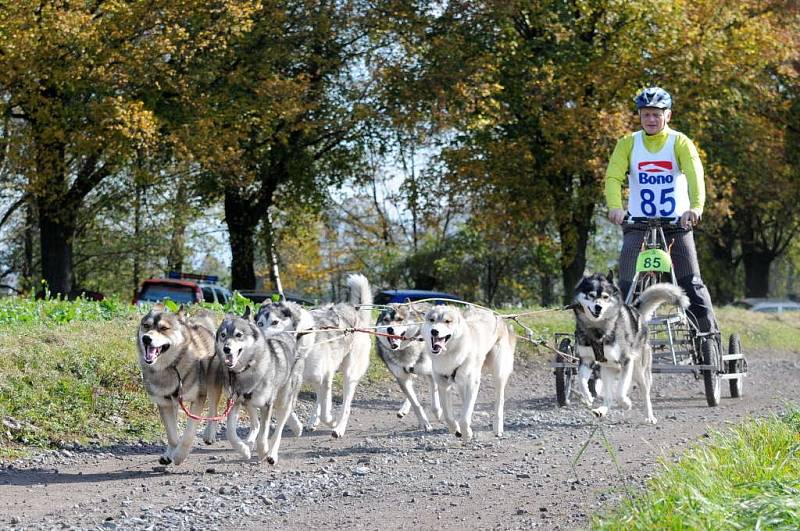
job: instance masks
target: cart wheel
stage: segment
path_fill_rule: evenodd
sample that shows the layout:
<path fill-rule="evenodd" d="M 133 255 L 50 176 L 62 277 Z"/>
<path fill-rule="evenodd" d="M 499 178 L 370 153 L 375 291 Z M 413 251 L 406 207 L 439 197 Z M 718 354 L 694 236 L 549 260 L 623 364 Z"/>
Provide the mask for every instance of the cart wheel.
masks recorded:
<path fill-rule="evenodd" d="M 571 387 L 573 371 L 572 367 L 556 367 L 554 372 L 556 383 L 556 394 L 558 406 L 563 407 L 570 404 Z M 572 355 L 574 350 L 570 338 L 563 338 L 558 345 L 558 350 L 567 354 Z M 555 363 L 570 363 L 572 360 L 564 356 L 560 353 L 556 353 Z"/>
<path fill-rule="evenodd" d="M 718 375 L 718 369 L 720 365 L 720 350 L 718 341 L 713 336 L 702 339 L 701 348 L 703 359 L 703 364 L 715 367 L 715 369 L 708 369 L 702 371 L 707 402 L 710 407 L 718 406 L 721 398 L 721 380 Z"/>
<path fill-rule="evenodd" d="M 732 398 L 739 398 L 743 396 L 743 390 L 744 376 L 738 378 L 729 380 L 730 388 L 730 394 Z M 728 354 L 741 354 L 742 352 L 740 337 L 738 333 L 734 333 L 729 336 Z M 732 374 L 742 373 L 745 365 L 743 359 L 727 360 L 727 373 Z"/>

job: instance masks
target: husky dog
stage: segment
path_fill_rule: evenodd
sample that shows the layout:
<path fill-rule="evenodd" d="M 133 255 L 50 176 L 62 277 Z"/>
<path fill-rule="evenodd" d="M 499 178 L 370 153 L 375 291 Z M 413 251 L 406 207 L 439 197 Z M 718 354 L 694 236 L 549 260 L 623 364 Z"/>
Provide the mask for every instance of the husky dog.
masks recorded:
<path fill-rule="evenodd" d="M 442 414 L 437 387 L 437 382 L 432 369 L 431 359 L 420 337 L 420 330 L 426 312 L 432 308 L 430 304 L 420 303 L 415 305 L 409 304 L 391 304 L 380 313 L 377 322 L 377 331 L 394 337 L 378 335 L 378 354 L 394 376 L 407 398 L 397 413 L 398 418 L 403 418 L 413 406 L 421 428 L 426 431 L 431 431 L 432 427 L 414 390 L 413 383 L 417 376 L 423 376 L 430 380 L 432 400 L 432 411 L 439 421 Z"/>
<path fill-rule="evenodd" d="M 228 373 L 232 396 L 235 401 L 227 420 L 227 437 L 233 448 L 247 460 L 251 457 L 250 444 L 255 443 L 255 449 L 260 460 L 273 464 L 277 461 L 283 428 L 292 412 L 302 380 L 304 360 L 297 355 L 297 346 L 294 334 L 286 333 L 276 334 L 266 337 L 253 320 L 248 306 L 242 317 L 226 316 L 216 333 L 216 353 Z M 241 441 L 237 433 L 239 410 L 243 405 L 251 416 L 251 428 L 247 443 Z M 269 439 L 269 426 L 274 413 L 276 420 L 274 433 Z"/>
<path fill-rule="evenodd" d="M 332 437 L 342 437 L 345 433 L 351 410 L 351 404 L 357 384 L 368 368 L 371 345 L 371 338 L 368 334 L 359 332 L 353 333 L 338 331 L 324 332 L 318 331 L 326 328 L 335 329 L 367 327 L 372 323 L 372 296 L 367 278 L 359 274 L 348 276 L 347 283 L 350 288 L 350 302 L 327 306 L 309 311 L 291 302 L 266 303 L 259 309 L 256 319 L 258 326 L 267 334 L 284 331 L 297 331 L 300 356 L 306 357 L 303 382 L 312 386 L 316 394 L 316 405 L 307 425 L 312 432 L 321 424 L 332 427 Z M 339 417 L 335 422 L 332 415 L 332 388 L 333 378 L 337 369 L 341 369 L 343 376 L 343 406 Z M 291 421 L 296 434 L 303 427 L 295 415 Z M 318 332 L 304 332 L 315 329 Z"/>
<path fill-rule="evenodd" d="M 597 273 L 583 278 L 575 288 L 573 308 L 576 316 L 576 351 L 579 358 L 578 383 L 584 402 L 591 407 L 593 399 L 588 386 L 594 364 L 599 363 L 603 392 L 604 404 L 591 411 L 600 418 L 606 415 L 617 398 L 625 409 L 631 409 L 631 402 L 628 396 L 633 378 L 639 385 L 644 398 L 646 421 L 655 424 L 650 395 L 652 379 L 652 351 L 648 342 L 648 331 L 647 324 L 661 304 L 668 303 L 684 308 L 688 307 L 689 301 L 681 288 L 669 283 L 655 284 L 644 291 L 634 306 L 625 305 L 621 292 L 613 282 L 613 276 L 610 271 L 607 276 Z"/>
<path fill-rule="evenodd" d="M 142 374 L 144 387 L 149 397 L 158 407 L 160 416 L 166 431 L 168 446 L 158 461 L 162 464 L 181 464 L 192 448 L 198 422 L 190 417 L 185 431 L 179 440 L 177 432 L 178 398 L 191 402 L 190 413 L 200 416 L 208 399 L 210 416 L 216 416 L 217 407 L 222 390 L 222 375 L 221 366 L 214 356 L 214 335 L 211 330 L 187 317 L 183 306 L 175 313 L 167 311 L 163 304 L 155 304 L 141 320 L 137 336 L 138 359 Z M 208 444 L 214 443 L 216 435 L 216 422 L 209 421 L 203 439 Z"/>
<path fill-rule="evenodd" d="M 458 437 L 464 437 L 468 442 L 472 437 L 471 420 L 479 390 L 482 368 L 487 365 L 493 375 L 495 391 L 495 417 L 492 426 L 497 437 L 503 436 L 505 388 L 513 368 L 516 337 L 508 325 L 499 317 L 489 311 L 470 308 L 463 311 L 450 305 L 433 307 L 426 314 L 421 333 L 431 358 L 433 370 L 438 380 L 438 392 L 443 410 L 444 419 L 450 431 Z M 459 394 L 462 402 L 462 410 L 459 417 L 455 419 L 450 394 L 452 388 Z"/>
<path fill-rule="evenodd" d="M 207 309 L 202 309 L 191 316 L 190 319 L 193 323 L 203 326 L 213 333 L 215 333 L 221 320 L 217 319 L 217 314 Z"/>

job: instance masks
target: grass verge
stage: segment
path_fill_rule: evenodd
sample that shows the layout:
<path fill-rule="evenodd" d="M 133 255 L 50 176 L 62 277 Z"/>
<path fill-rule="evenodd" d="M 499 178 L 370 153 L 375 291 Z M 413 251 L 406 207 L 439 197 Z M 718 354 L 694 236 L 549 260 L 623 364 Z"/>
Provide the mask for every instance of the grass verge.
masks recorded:
<path fill-rule="evenodd" d="M 70 322 L 57 326 L 26 322 L 0 327 L 0 457 L 15 457 L 33 450 L 56 446 L 66 443 L 106 443 L 154 439 L 161 433 L 157 411 L 142 390 L 140 373 L 135 354 L 134 339 L 138 317 L 133 315 L 105 321 Z"/>
<path fill-rule="evenodd" d="M 624 501 L 614 514 L 594 518 L 593 527 L 600 530 L 635 529 L 800 529 L 800 411 L 795 410 L 783 416 L 752 420 L 724 433 L 713 433 L 711 440 L 693 447 L 675 464 L 662 463 L 663 469 L 649 482 L 646 491 L 635 498 Z"/>

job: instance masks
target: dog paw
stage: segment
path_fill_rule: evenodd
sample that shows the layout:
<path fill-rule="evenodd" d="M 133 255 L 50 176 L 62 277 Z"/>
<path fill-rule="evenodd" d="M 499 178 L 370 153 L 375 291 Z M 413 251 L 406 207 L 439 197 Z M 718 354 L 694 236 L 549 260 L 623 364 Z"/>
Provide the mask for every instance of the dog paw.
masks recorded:
<path fill-rule="evenodd" d="M 593 415 L 594 415 L 599 418 L 603 418 L 608 413 L 608 409 L 606 406 L 602 406 L 591 410 Z"/>
<path fill-rule="evenodd" d="M 331 433 L 331 437 L 334 438 L 339 439 L 337 438 L 342 438 L 344 434 L 344 430 L 333 429 Z"/>
<path fill-rule="evenodd" d="M 429 423 L 425 423 L 420 426 L 423 431 L 425 432 L 429 432 L 433 431 L 433 428 L 431 424 Z"/>
<path fill-rule="evenodd" d="M 175 452 L 172 457 L 173 463 L 175 466 L 182 464 L 188 455 L 188 449 L 187 451 Z"/>
<path fill-rule="evenodd" d="M 172 463 L 172 458 L 167 455 L 163 455 L 159 457 L 159 463 L 162 465 L 168 465 Z"/>
<path fill-rule="evenodd" d="M 624 396 L 620 398 L 621 405 L 624 410 L 630 410 L 632 407 L 632 402 L 629 397 Z"/>
<path fill-rule="evenodd" d="M 251 448 L 248 446 L 243 445 L 235 449 L 239 455 L 241 455 L 245 460 L 249 460 L 250 459 L 252 455 Z"/>
<path fill-rule="evenodd" d="M 462 436 L 462 435 L 461 431 L 457 431 L 459 430 L 455 431 L 455 433 L 454 433 L 457 438 L 461 438 Z"/>
<path fill-rule="evenodd" d="M 651 415 L 646 418 L 646 422 L 649 424 L 655 425 L 657 422 L 657 420 L 655 416 Z"/>
<path fill-rule="evenodd" d="M 276 459 L 270 456 L 269 455 L 266 459 L 267 463 L 270 465 L 275 465 L 276 461 Z"/>
<path fill-rule="evenodd" d="M 406 413 L 398 412 L 397 413 L 397 418 L 400 419 L 404 418 L 405 414 Z"/>
<path fill-rule="evenodd" d="M 203 441 L 206 445 L 213 445 L 216 440 L 217 435 L 215 430 L 211 430 L 210 426 L 204 430 Z"/>

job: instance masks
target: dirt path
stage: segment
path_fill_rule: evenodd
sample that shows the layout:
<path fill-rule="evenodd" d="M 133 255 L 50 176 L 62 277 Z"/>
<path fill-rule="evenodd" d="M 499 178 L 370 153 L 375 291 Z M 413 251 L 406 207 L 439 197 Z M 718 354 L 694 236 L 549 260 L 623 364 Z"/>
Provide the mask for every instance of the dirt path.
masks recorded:
<path fill-rule="evenodd" d="M 401 395 L 395 385 L 358 389 L 349 428 L 343 439 L 331 439 L 328 432 L 284 438 L 279 463 L 274 467 L 239 460 L 223 438 L 208 448 L 199 441 L 184 465 L 177 467 L 158 466 L 160 446 L 147 444 L 63 451 L 0 467 L 0 528 L 207 529 L 319 528 L 396 529 L 530 528 L 569 529 L 589 527 L 591 516 L 612 507 L 627 489 L 635 491 L 655 469 L 658 457 L 671 457 L 709 432 L 751 417 L 778 411 L 795 398 L 800 372 L 799 353 L 750 353 L 744 400 L 724 398 L 719 408 L 707 408 L 701 382 L 688 375 L 656 375 L 654 388 L 655 426 L 644 425 L 638 395 L 634 392 L 634 410 L 623 415 L 616 413 L 602 427 L 617 453 L 623 471 L 620 475 L 598 436 L 593 439 L 574 471 L 570 464 L 596 425 L 586 410 L 576 405 L 559 409 L 555 405 L 552 371 L 544 359 L 517 364 L 507 402 L 506 436 L 501 440 L 491 436 L 490 391 L 484 381 L 475 418 L 476 440 L 467 445 L 448 435 L 440 424 L 431 435 L 418 431 L 413 416 L 398 421 L 395 414 Z M 310 397 L 303 395 L 302 408 L 310 407 Z"/>

